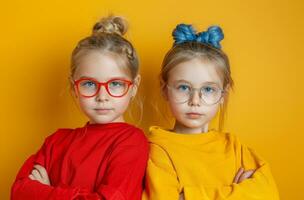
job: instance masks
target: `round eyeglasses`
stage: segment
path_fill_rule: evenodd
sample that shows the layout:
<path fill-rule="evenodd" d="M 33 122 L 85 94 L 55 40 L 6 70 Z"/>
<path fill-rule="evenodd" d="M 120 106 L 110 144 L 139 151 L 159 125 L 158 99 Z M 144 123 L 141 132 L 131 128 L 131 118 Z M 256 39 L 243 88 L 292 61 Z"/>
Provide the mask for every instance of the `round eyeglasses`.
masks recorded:
<path fill-rule="evenodd" d="M 206 84 L 199 88 L 193 88 L 191 85 L 182 83 L 184 84 L 178 84 L 174 86 L 168 85 L 167 86 L 168 89 L 175 102 L 179 103 L 183 103 L 187 102 L 192 98 L 195 91 L 197 90 L 199 94 L 200 99 L 204 104 L 209 105 L 213 105 L 219 102 L 224 93 L 224 89 L 223 91 L 217 84 Z"/>
<path fill-rule="evenodd" d="M 128 91 L 130 87 L 133 83 L 132 81 L 121 79 L 111 79 L 106 82 L 98 82 L 97 80 L 90 78 L 82 78 L 74 81 L 78 94 L 79 94 L 84 97 L 93 97 L 97 95 L 100 90 L 101 86 L 104 86 L 108 94 L 113 97 L 121 97 L 127 94 Z"/>

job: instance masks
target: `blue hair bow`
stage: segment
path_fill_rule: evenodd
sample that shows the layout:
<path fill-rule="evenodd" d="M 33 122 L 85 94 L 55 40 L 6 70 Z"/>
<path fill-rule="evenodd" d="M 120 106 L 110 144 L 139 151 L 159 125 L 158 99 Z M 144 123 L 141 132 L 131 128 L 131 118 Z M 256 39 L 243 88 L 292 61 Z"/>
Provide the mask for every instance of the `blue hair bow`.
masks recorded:
<path fill-rule="evenodd" d="M 203 43 L 211 45 L 216 48 L 220 49 L 221 48 L 220 41 L 223 40 L 224 36 L 222 29 L 218 26 L 213 26 L 209 27 L 207 31 L 203 32 L 197 33 L 196 32 L 192 26 L 193 25 L 182 24 L 178 24 L 180 25 L 177 25 L 172 34 L 174 39 L 175 40 L 174 45 L 179 44 L 186 42 L 196 42 Z"/>

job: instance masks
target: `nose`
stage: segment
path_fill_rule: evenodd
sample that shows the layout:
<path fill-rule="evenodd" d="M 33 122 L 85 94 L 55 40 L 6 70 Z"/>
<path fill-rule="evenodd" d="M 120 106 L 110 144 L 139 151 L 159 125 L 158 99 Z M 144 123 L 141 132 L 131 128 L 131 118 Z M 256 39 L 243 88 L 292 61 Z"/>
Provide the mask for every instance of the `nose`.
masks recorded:
<path fill-rule="evenodd" d="M 108 101 L 109 99 L 109 95 L 105 87 L 103 86 L 101 86 L 97 94 L 96 95 L 96 101 L 102 102 L 104 101 Z"/>
<path fill-rule="evenodd" d="M 192 106 L 200 106 L 201 102 L 200 98 L 200 94 L 199 91 L 195 90 L 194 90 L 191 95 L 189 99 L 189 105 Z"/>

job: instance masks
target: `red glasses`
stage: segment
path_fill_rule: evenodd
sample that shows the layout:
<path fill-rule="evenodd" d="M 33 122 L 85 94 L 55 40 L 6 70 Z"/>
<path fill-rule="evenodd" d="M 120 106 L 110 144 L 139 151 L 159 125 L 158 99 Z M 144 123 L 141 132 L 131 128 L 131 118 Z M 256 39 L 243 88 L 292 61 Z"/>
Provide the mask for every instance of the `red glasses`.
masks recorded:
<path fill-rule="evenodd" d="M 81 79 L 74 81 L 78 94 L 79 94 L 84 97 L 92 97 L 97 95 L 100 90 L 101 86 L 105 87 L 108 94 L 113 97 L 121 97 L 125 95 L 128 92 L 129 88 L 133 83 L 132 81 L 121 79 L 112 79 L 106 82 L 98 82 L 97 80 L 90 78 L 81 78 Z"/>

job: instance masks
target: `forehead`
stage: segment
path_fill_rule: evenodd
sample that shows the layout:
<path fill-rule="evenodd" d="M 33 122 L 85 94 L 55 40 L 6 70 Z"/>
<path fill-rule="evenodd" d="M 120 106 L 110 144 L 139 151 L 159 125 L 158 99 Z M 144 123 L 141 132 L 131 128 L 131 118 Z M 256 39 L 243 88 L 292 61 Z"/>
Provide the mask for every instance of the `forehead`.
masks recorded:
<path fill-rule="evenodd" d="M 213 63 L 209 62 L 205 62 L 198 59 L 191 59 L 193 60 L 186 61 L 179 64 L 169 71 L 168 76 L 168 82 L 186 81 L 194 85 L 200 85 L 203 83 L 207 82 L 211 82 L 216 84 L 221 85 L 223 84 L 220 76 L 216 70 L 216 66 Z"/>
<path fill-rule="evenodd" d="M 82 77 L 87 77 L 94 78 L 97 80 L 102 81 L 106 81 L 112 78 L 129 78 L 132 76 L 131 75 L 125 64 L 124 60 L 120 57 L 112 53 L 107 53 L 105 52 L 103 53 L 95 51 L 91 51 L 82 57 L 79 62 L 75 71 L 74 76 L 75 79 L 78 79 Z"/>

